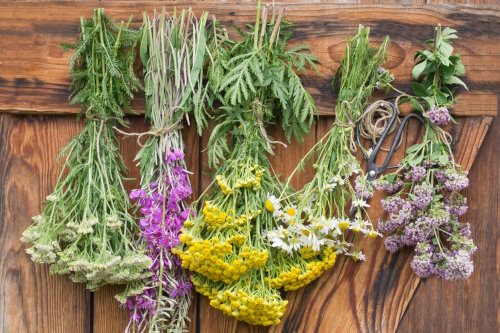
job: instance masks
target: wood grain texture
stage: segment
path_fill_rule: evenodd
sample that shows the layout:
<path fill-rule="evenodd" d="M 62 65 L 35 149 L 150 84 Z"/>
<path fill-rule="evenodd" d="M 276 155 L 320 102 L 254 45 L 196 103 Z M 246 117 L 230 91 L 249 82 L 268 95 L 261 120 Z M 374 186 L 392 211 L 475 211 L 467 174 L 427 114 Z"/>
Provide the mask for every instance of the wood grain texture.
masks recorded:
<path fill-rule="evenodd" d="M 379 4 L 347 5 L 315 2 L 307 5 L 295 3 L 286 4 L 288 17 L 295 23 L 293 44 L 309 44 L 322 62 L 320 75 L 310 72 L 302 75 L 307 87 L 315 99 L 321 114 L 334 114 L 334 98 L 329 88 L 332 75 L 343 55 L 346 36 L 354 34 L 359 23 L 372 27 L 372 37 L 375 42 L 388 33 L 393 41 L 387 66 L 397 77 L 396 85 L 403 90 L 408 90 L 414 53 L 433 32 L 433 27 L 438 23 L 456 28 L 461 38 L 455 44 L 457 51 L 461 53 L 467 72 L 466 81 L 472 92 L 463 94 L 455 113 L 462 115 L 495 115 L 500 83 L 500 70 L 496 64 L 500 63 L 500 14 L 495 9 L 464 6 L 436 5 L 411 5 Z M 59 43 L 74 41 L 78 33 L 79 16 L 89 16 L 92 7 L 103 6 L 110 16 L 119 20 L 134 14 L 133 25 L 140 26 L 142 10 L 151 11 L 166 4 L 158 2 L 99 2 L 56 3 L 0 3 L 0 110 L 24 113 L 78 113 L 78 107 L 67 105 L 69 78 L 67 74 L 67 63 L 69 55 L 62 53 Z M 179 7 L 192 6 L 196 13 L 206 9 L 229 27 L 233 25 L 241 26 L 252 21 L 255 14 L 254 4 L 245 1 L 236 7 L 223 3 L 204 2 L 200 3 L 176 2 Z M 134 102 L 134 108 L 140 113 L 143 109 L 143 98 L 139 95 Z M 170 4 L 166 8 L 171 10 L 174 5 Z"/>
<path fill-rule="evenodd" d="M 22 233 L 31 222 L 31 217 L 40 213 L 42 209 L 41 201 L 51 192 L 60 171 L 60 165 L 56 163 L 56 157 L 59 151 L 80 129 L 80 125 L 75 122 L 73 117 L 50 118 L 46 117 L 20 117 L 2 114 L 0 118 L 0 287 L 0 332 L 88 332 L 90 328 L 90 296 L 83 285 L 74 283 L 64 276 L 50 276 L 48 266 L 33 263 L 25 252 L 26 245 L 20 241 Z"/>
<path fill-rule="evenodd" d="M 402 333 L 409 332 L 421 333 L 428 332 L 498 332 L 500 328 L 500 319 L 498 310 L 500 305 L 499 293 L 500 259 L 500 230 L 498 222 L 500 218 L 500 163 L 500 147 L 499 143 L 500 133 L 500 119 L 494 119 L 491 128 L 488 133 L 469 174 L 470 184 L 466 194 L 469 202 L 469 209 L 465 219 L 471 223 L 472 235 L 479 249 L 473 256 L 475 267 L 475 271 L 467 281 L 452 282 L 435 279 L 426 279 L 421 283 L 410 304 L 398 328 L 398 332 Z"/>

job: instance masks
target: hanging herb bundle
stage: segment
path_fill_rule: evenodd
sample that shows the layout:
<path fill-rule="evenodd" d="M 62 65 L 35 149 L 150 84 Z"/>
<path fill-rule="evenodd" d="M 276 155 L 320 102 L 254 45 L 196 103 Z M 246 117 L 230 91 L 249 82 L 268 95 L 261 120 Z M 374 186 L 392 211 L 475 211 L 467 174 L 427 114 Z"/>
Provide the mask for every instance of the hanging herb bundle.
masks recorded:
<path fill-rule="evenodd" d="M 27 250 L 34 262 L 51 264 L 50 273 L 69 274 L 73 281 L 85 283 L 90 290 L 95 290 L 107 283 L 119 284 L 132 283 L 128 293 L 142 290 L 141 282 L 147 275 L 151 261 L 144 253 L 144 247 L 136 242 L 135 237 L 138 228 L 128 211 L 130 206 L 122 181 L 125 169 L 113 129 L 114 124 L 124 125 L 124 110 L 130 110 L 130 102 L 140 85 L 133 71 L 134 51 L 139 36 L 138 32 L 130 29 L 129 23 L 118 25 L 105 15 L 103 9 L 94 9 L 92 19 L 81 19 L 81 31 L 77 44 L 65 46 L 75 51 L 70 60 L 70 70 L 73 77 L 70 102 L 81 104 L 82 110 L 79 116 L 86 116 L 85 127 L 60 153 L 67 158 L 53 193 L 49 195 L 43 213 L 33 218 L 34 223 L 24 232 L 22 240 L 34 245 Z"/>
<path fill-rule="evenodd" d="M 353 252 L 349 252 L 350 245 L 346 239 L 346 233 L 349 229 L 356 234 L 361 233 L 373 238 L 378 235 L 369 220 L 363 220 L 363 214 L 368 206 L 365 200 L 372 196 L 373 190 L 360 169 L 360 165 L 355 156 L 356 145 L 353 140 L 355 124 L 360 118 L 374 90 L 388 86 L 392 79 L 388 72 L 379 70 L 380 66 L 386 61 L 389 38 L 385 37 L 379 48 L 371 47 L 369 43 L 369 29 L 359 25 L 358 33 L 352 39 L 347 41 L 345 55 L 334 79 L 334 85 L 340 72 L 341 78 L 335 124 L 325 136 L 309 151 L 289 178 L 288 182 L 301 167 L 310 156 L 317 155 L 314 165 L 315 174 L 312 180 L 300 190 L 292 194 L 286 193 L 290 190 L 286 185 L 279 198 L 269 197 L 269 205 L 274 208 L 275 215 L 286 217 L 287 213 L 283 202 L 296 202 L 296 223 L 282 226 L 268 235 L 274 246 L 292 254 L 297 251 L 303 255 L 314 256 L 320 254 L 326 248 L 332 247 L 338 252 L 351 256 L 355 260 L 364 260 L 364 255 L 357 247 Z M 353 207 L 354 217 L 350 217 L 348 212 L 349 204 Z M 350 181 L 354 174 L 358 174 L 354 187 Z"/>
<path fill-rule="evenodd" d="M 452 120 L 449 110 L 455 103 L 454 94 L 457 84 L 467 88 L 459 77 L 465 75 L 465 70 L 459 56 L 453 54 L 452 40 L 457 38 L 455 30 L 448 28 L 442 30 L 438 25 L 434 39 L 426 42 L 432 50 L 417 51 L 415 58 L 417 62 L 412 71 L 413 78 L 422 80 L 412 83 L 414 95 L 402 94 L 426 118 L 425 131 L 422 142 L 408 148 L 401 169 L 378 180 L 376 184 L 377 188 L 385 190 L 391 195 L 382 202 L 385 211 L 390 214 L 388 219 L 379 223 L 379 231 L 390 235 L 385 238 L 385 246 L 390 252 L 395 252 L 405 246 L 415 246 L 415 254 L 411 263 L 412 270 L 421 277 L 435 275 L 448 280 L 466 279 L 473 271 L 472 255 L 476 249 L 472 239 L 469 224 L 459 222 L 459 217 L 466 213 L 467 207 L 466 199 L 460 192 L 468 186 L 467 172 L 462 172 L 459 165 L 455 163 L 450 145 L 451 136 L 439 126 L 448 124 Z"/>
<path fill-rule="evenodd" d="M 198 21 L 192 10 L 184 10 L 178 14 L 174 11 L 173 16 L 169 16 L 164 9 L 162 13 L 151 18 L 144 16 L 143 32 L 141 44 L 141 59 L 144 65 L 146 94 L 146 118 L 151 122 L 151 129 L 139 136 L 148 136 L 147 142 L 142 147 L 137 156 L 141 170 L 141 189 L 132 190 L 129 197 L 136 201 L 142 215 L 139 224 L 142 231 L 141 236 L 147 245 L 147 252 L 153 263 L 150 269 L 152 274 L 141 294 L 119 300 L 130 309 L 130 321 L 127 331 L 182 332 L 186 330 L 192 285 L 188 272 L 183 269 L 179 258 L 170 251 L 179 244 L 180 229 L 189 215 L 189 208 L 185 200 L 193 193 L 191 187 L 184 157 L 184 144 L 181 133 L 181 123 L 184 116 L 193 111 L 196 119 L 203 121 L 203 101 L 207 90 L 203 82 L 203 67 L 208 58 L 206 25 L 208 13 L 204 13 Z"/>
<path fill-rule="evenodd" d="M 287 42 L 291 36 L 290 23 L 284 20 L 282 10 L 269 12 L 268 6 L 261 9 L 259 0 L 255 25 L 249 26 L 247 32 L 240 32 L 243 40 L 235 43 L 224 39 L 220 40 L 214 54 L 214 68 L 209 73 L 211 88 L 222 105 L 216 117 L 217 124 L 211 134 L 208 144 L 209 165 L 215 166 L 215 179 L 200 200 L 204 200 L 202 210 L 184 224 L 181 236 L 182 245 L 175 252 L 182 258 L 182 266 L 192 271 L 191 278 L 197 291 L 209 297 L 211 305 L 229 315 L 252 324 L 265 325 L 278 324 L 288 302 L 281 298 L 278 288 L 288 286 L 291 290 L 298 286 L 299 280 L 293 281 L 298 276 L 293 268 L 298 265 L 307 266 L 309 274 L 301 278 L 300 282 L 310 279 L 325 265 L 331 265 L 335 258 L 333 250 L 326 250 L 314 261 L 300 257 L 290 258 L 284 253 L 272 248 L 264 236 L 269 230 L 276 229 L 279 223 L 266 207 L 267 195 L 276 195 L 282 185 L 271 173 L 268 157 L 276 143 L 266 132 L 267 126 L 279 120 L 289 139 L 293 133 L 298 138 L 309 130 L 316 109 L 311 97 L 303 87 L 294 70 L 304 70 L 307 63 L 316 68 L 317 58 L 305 52 L 307 47 L 298 47 L 286 51 Z M 291 208 L 288 215 L 294 216 Z"/>

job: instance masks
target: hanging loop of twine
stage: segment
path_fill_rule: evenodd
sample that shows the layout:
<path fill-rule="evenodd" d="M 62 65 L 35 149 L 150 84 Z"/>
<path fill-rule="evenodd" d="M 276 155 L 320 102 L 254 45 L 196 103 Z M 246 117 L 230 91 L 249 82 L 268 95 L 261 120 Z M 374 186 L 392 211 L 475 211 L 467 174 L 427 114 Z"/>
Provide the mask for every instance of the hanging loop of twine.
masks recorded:
<path fill-rule="evenodd" d="M 265 127 L 263 121 L 262 103 L 258 100 L 254 100 L 251 104 L 253 110 L 256 116 L 256 120 L 262 135 L 266 141 L 266 145 L 269 151 L 272 151 L 272 144 L 279 144 L 287 148 L 286 144 L 280 141 L 274 140 L 270 140 L 265 129 Z"/>
<path fill-rule="evenodd" d="M 165 135 L 168 133 L 178 130 L 182 129 L 182 118 L 179 118 L 178 120 L 171 124 L 165 127 L 157 128 L 152 126 L 150 130 L 142 133 L 136 132 L 129 133 L 121 130 L 115 126 L 112 128 L 119 133 L 126 136 L 136 136 L 138 145 L 142 147 L 149 146 L 151 142 L 149 144 L 145 143 L 142 143 L 142 138 L 147 137 L 153 136 L 160 137 Z"/>
<path fill-rule="evenodd" d="M 398 116 L 400 114 L 398 106 L 400 97 L 399 95 L 395 102 L 395 108 L 394 110 L 390 104 L 383 100 L 378 100 L 372 103 L 366 108 L 361 116 L 358 120 L 359 132 L 361 137 L 367 139 L 371 140 L 373 145 L 375 145 L 389 124 L 389 123 L 395 112 L 396 112 L 396 119 L 392 124 L 387 134 L 391 133 L 398 127 L 401 122 Z M 402 144 L 402 135 L 396 147 L 397 149 Z M 388 151 L 390 150 L 380 146 L 380 150 Z"/>
<path fill-rule="evenodd" d="M 337 106 L 335 111 L 336 115 L 336 119 L 333 126 L 345 127 L 343 128 L 350 128 L 349 148 L 351 152 L 357 152 L 357 144 L 354 137 L 355 130 L 356 124 L 352 119 L 352 111 L 350 103 L 345 100 L 340 103 L 340 108 L 344 115 L 345 115 L 346 121 L 342 121 L 338 119 L 338 114 Z"/>

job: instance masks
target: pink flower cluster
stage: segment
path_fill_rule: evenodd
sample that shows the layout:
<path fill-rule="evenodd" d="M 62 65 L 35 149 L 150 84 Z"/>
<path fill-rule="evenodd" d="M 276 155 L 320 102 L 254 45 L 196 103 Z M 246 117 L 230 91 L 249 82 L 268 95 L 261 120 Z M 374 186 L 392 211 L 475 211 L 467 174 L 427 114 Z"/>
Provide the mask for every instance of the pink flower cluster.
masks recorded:
<path fill-rule="evenodd" d="M 157 295 L 158 287 L 161 283 L 162 294 L 167 295 L 169 299 L 177 299 L 189 296 L 192 285 L 188 273 L 182 269 L 180 259 L 170 251 L 179 244 L 180 230 L 184 222 L 189 216 L 189 210 L 184 200 L 192 194 L 187 172 L 183 166 L 184 153 L 178 149 L 168 153 L 165 162 L 168 167 L 161 184 L 157 182 L 152 183 L 145 189 L 135 189 L 130 192 L 130 199 L 136 201 L 143 216 L 139 221 L 139 225 L 142 231 L 141 235 L 146 241 L 148 254 L 153 262 L 150 268 L 151 274 L 150 282 L 142 292 L 134 297 L 129 297 L 124 305 L 130 310 L 130 320 L 144 325 L 144 322 L 153 317 L 158 309 L 158 303 L 162 295 Z"/>
<path fill-rule="evenodd" d="M 449 111 L 446 107 L 441 107 L 433 106 L 430 110 L 426 111 L 425 114 L 429 120 L 433 123 L 437 125 L 444 125 L 448 124 L 451 120 L 451 117 Z"/>
<path fill-rule="evenodd" d="M 467 175 L 452 168 L 443 170 L 444 167 L 426 160 L 422 165 L 406 169 L 404 174 L 389 182 L 385 180 L 375 184 L 375 188 L 387 190 L 391 195 L 382 202 L 382 206 L 388 215 L 387 219 L 379 221 L 378 228 L 380 232 L 387 234 L 384 243 L 387 250 L 394 253 L 405 246 L 415 246 L 415 254 L 410 266 L 419 277 L 426 277 L 433 275 L 449 280 L 466 279 L 473 271 L 472 255 L 476 249 L 471 236 L 469 223 L 459 223 L 458 218 L 466 213 L 467 209 L 466 199 L 459 192 L 468 186 Z M 394 184 L 398 184 L 399 190 L 394 193 Z"/>

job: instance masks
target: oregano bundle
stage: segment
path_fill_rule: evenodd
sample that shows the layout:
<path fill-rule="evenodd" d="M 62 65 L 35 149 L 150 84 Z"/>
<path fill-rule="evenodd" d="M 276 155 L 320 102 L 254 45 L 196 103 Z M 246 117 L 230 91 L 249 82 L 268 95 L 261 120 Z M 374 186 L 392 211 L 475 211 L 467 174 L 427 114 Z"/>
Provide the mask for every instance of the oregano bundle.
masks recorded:
<path fill-rule="evenodd" d="M 140 83 L 134 73 L 135 48 L 140 33 L 129 28 L 130 21 L 118 25 L 105 15 L 103 9 L 94 9 L 92 19 L 81 18 L 80 35 L 76 44 L 63 45 L 65 49 L 74 49 L 69 66 L 72 77 L 70 102 L 82 104 L 79 117 L 85 117 L 85 127 L 62 151 L 59 157 L 65 157 L 63 169 L 52 193 L 47 198 L 44 211 L 33 219 L 33 223 L 23 234 L 22 240 L 33 245 L 26 250 L 34 262 L 49 263 L 51 274 L 68 274 L 73 281 L 87 284 L 87 288 L 93 291 L 106 284 L 131 284 L 129 294 L 142 290 L 141 281 L 149 274 L 147 270 L 152 262 L 144 253 L 144 247 L 136 242 L 138 227 L 129 213 L 130 203 L 122 182 L 125 171 L 125 165 L 119 151 L 119 143 L 112 128 L 118 124 L 125 125 L 124 110 L 129 110 L 134 91 L 140 89 Z"/>

